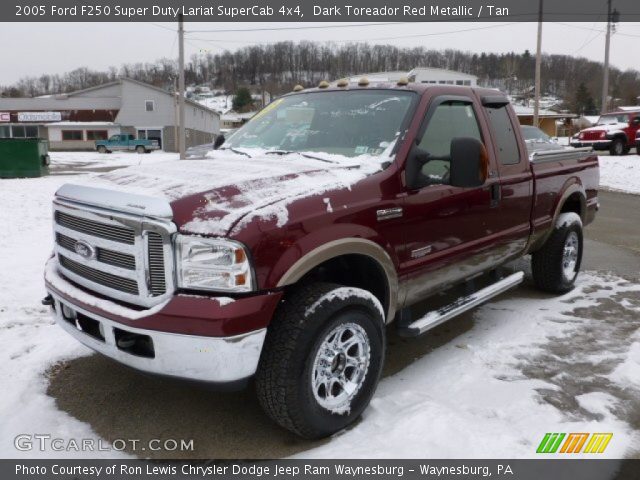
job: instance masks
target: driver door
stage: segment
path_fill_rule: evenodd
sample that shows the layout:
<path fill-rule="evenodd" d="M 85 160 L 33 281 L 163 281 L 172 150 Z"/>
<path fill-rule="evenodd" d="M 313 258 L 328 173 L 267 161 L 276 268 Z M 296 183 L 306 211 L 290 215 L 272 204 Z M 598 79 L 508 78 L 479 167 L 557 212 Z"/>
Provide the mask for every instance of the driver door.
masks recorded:
<path fill-rule="evenodd" d="M 435 97 L 427 110 L 419 138 L 418 147 L 439 159 L 425 162 L 419 175 L 420 183 L 417 189 L 407 190 L 404 202 L 404 223 L 403 227 L 404 247 L 401 256 L 401 276 L 406 288 L 406 304 L 410 305 L 439 289 L 481 272 L 499 261 L 500 254 L 495 251 L 495 246 L 492 240 L 499 225 L 499 210 L 493 197 L 500 189 L 500 182 L 492 157 L 490 161 L 488 178 L 484 185 L 474 188 L 453 187 L 449 183 L 449 161 L 451 141 L 457 137 L 471 137 L 481 141 L 490 149 L 491 135 L 478 120 L 480 108 L 475 98 L 457 95 Z"/>

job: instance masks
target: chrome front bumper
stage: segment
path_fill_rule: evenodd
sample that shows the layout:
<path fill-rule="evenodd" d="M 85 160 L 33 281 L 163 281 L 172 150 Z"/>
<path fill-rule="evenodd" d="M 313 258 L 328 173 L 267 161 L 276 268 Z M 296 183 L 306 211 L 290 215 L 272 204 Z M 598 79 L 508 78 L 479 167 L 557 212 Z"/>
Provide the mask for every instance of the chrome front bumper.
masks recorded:
<path fill-rule="evenodd" d="M 246 334 L 230 337 L 208 337 L 187 335 L 133 328 L 102 317 L 76 306 L 49 289 L 54 303 L 52 309 L 56 322 L 67 332 L 88 347 L 118 362 L 141 371 L 184 379 L 220 384 L 229 384 L 241 382 L 255 374 L 267 329 L 257 330 Z M 140 343 L 137 349 L 136 342 Z"/>

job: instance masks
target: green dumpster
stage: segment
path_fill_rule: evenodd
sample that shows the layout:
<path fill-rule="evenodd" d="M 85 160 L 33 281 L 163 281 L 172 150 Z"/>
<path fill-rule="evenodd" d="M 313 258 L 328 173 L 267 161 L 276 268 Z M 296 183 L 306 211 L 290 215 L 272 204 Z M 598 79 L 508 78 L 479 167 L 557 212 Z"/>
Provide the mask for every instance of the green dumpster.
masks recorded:
<path fill-rule="evenodd" d="M 10 178 L 39 177 L 48 174 L 48 168 L 50 161 L 48 153 L 48 141 L 43 139 L 35 138 L 0 138 L 0 178 Z"/>

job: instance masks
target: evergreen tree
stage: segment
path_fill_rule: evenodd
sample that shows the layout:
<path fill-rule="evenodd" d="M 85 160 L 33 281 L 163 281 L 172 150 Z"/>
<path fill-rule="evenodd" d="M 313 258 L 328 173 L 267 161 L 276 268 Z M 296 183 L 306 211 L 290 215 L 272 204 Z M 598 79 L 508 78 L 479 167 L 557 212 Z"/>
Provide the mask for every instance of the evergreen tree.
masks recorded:
<path fill-rule="evenodd" d="M 244 110 L 248 110 L 253 104 L 253 99 L 250 92 L 248 88 L 244 87 L 241 87 L 236 90 L 232 103 L 233 110 L 239 112 Z"/>

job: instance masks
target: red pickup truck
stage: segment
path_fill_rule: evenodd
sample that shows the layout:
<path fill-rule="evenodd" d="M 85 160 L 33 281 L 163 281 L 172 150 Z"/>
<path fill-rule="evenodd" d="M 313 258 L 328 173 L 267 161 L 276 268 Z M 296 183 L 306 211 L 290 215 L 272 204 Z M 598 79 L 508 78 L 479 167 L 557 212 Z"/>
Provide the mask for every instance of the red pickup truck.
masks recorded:
<path fill-rule="evenodd" d="M 608 150 L 611 155 L 627 155 L 633 147 L 636 147 L 636 152 L 640 155 L 639 145 L 636 140 L 636 136 L 640 131 L 640 108 L 636 111 L 625 111 L 608 113 L 600 117 L 596 125 L 581 131 L 572 137 L 570 145 L 574 147 L 591 147 L 595 150 Z"/>
<path fill-rule="evenodd" d="M 562 293 L 571 290 L 579 270 L 583 251 L 582 227 L 593 220 L 598 206 L 598 160 L 589 149 L 537 152 L 529 156 L 515 115 L 505 96 L 491 89 L 413 84 L 371 84 L 364 78 L 356 84 L 344 81 L 307 90 L 299 89 L 272 102 L 207 158 L 134 167 L 109 172 L 87 185 L 63 185 L 56 194 L 53 205 L 55 248 L 45 270 L 47 299 L 60 326 L 84 344 L 116 361 L 146 372 L 237 388 L 253 377 L 261 405 L 277 423 L 306 438 L 327 436 L 352 423 L 366 408 L 376 388 L 384 363 L 387 329 L 398 328 L 401 334 L 416 336 L 522 282 L 523 271 L 504 273 L 501 265 L 530 253 L 535 284 L 546 292 Z M 427 314 L 412 316 L 412 307 L 427 298 L 432 306 Z M 436 293 L 453 295 L 445 305 L 433 300 Z"/>

